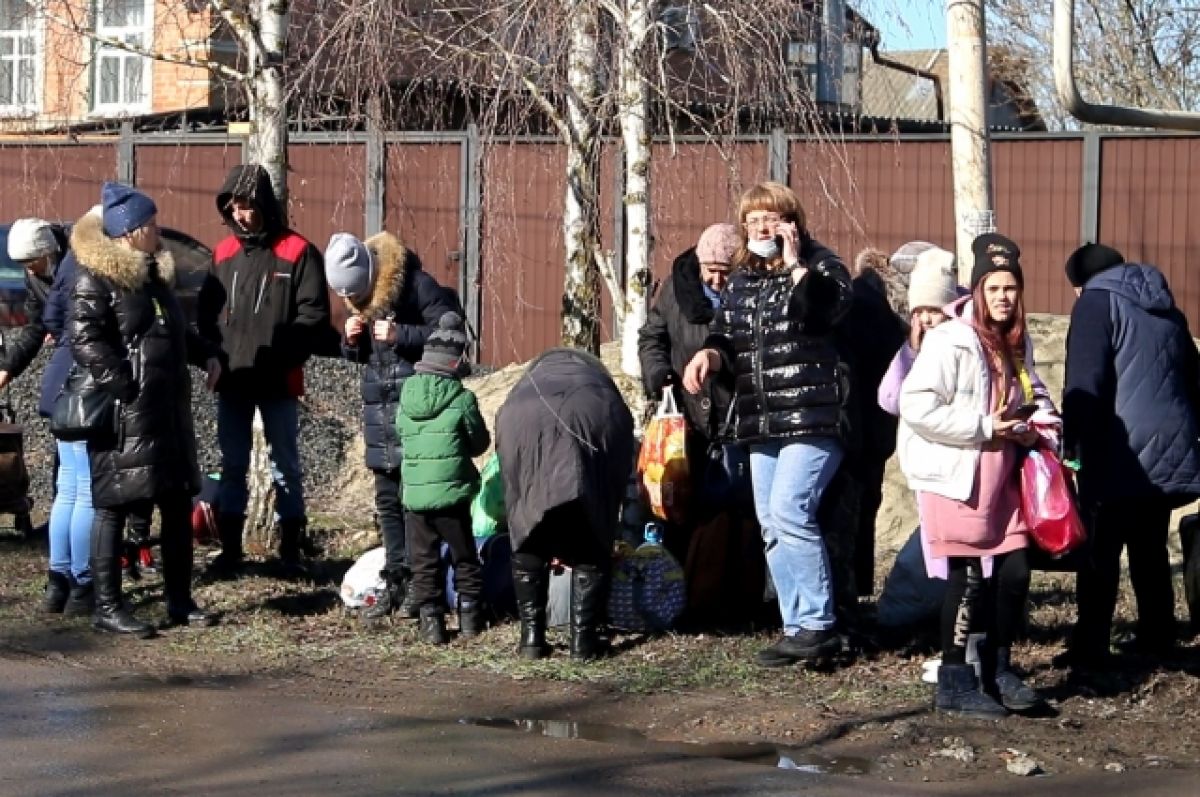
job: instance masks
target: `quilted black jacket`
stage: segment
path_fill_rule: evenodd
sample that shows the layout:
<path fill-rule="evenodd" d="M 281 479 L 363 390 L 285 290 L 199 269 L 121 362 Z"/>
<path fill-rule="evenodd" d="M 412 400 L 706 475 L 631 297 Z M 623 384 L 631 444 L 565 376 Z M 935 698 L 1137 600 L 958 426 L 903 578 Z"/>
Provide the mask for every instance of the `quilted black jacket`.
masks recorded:
<path fill-rule="evenodd" d="M 731 369 L 736 379 L 736 440 L 746 442 L 805 436 L 841 436 L 843 404 L 848 394 L 847 368 L 841 363 L 833 335 L 834 325 L 847 313 L 853 297 L 848 270 L 833 252 L 806 236 L 800 253 L 809 270 L 800 282 L 794 285 L 790 271 L 736 270 L 726 287 L 723 307 L 713 321 L 713 334 L 705 344 L 721 352 L 725 369 Z"/>
<path fill-rule="evenodd" d="M 1151 266 L 1129 264 L 1100 273 L 1089 281 L 1073 309 L 1067 343 L 1066 378 L 1064 393 L 1064 442 L 1067 450 L 1081 459 L 1079 482 L 1082 500 L 1089 503 L 1160 496 L 1174 497 L 1180 505 L 1200 495 L 1200 425 L 1197 421 L 1200 392 L 1200 359 L 1183 315 L 1177 308 L 1163 274 Z"/>

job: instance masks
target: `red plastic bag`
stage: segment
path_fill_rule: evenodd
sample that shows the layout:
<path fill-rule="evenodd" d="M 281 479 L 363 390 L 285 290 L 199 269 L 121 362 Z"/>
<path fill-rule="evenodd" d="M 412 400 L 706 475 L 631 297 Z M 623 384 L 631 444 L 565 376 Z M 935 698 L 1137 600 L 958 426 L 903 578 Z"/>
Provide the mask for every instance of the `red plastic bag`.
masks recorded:
<path fill-rule="evenodd" d="M 1021 489 L 1022 511 L 1034 542 L 1053 557 L 1063 556 L 1083 543 L 1086 538 L 1085 529 L 1077 509 L 1067 470 L 1055 454 L 1044 448 L 1034 448 L 1027 453 L 1021 467 Z"/>
<path fill-rule="evenodd" d="M 641 492 L 651 511 L 657 518 L 680 523 L 685 517 L 690 483 L 688 462 L 686 452 L 687 421 L 677 408 L 673 393 L 669 387 L 663 391 L 663 397 L 655 416 L 646 428 L 637 463 Z"/>

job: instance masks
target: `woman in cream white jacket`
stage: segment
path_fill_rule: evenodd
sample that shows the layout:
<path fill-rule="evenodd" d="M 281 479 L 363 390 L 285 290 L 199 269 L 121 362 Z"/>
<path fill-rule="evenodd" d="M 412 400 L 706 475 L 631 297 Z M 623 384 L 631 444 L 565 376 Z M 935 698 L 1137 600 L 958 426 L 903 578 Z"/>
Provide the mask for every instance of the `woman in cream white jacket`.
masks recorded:
<path fill-rule="evenodd" d="M 1027 527 L 1020 510 L 1020 463 L 1023 452 L 1037 443 L 1042 430 L 1056 435 L 1059 422 L 1044 387 L 1035 375 L 1022 300 L 1023 281 L 1017 245 L 997 234 L 986 234 L 973 242 L 972 295 L 953 304 L 951 321 L 929 331 L 900 395 L 901 422 L 898 443 L 901 465 L 911 488 L 916 489 L 928 550 L 950 583 L 941 618 L 943 651 L 935 704 L 938 710 L 989 718 L 1036 707 L 1041 699 L 1010 668 L 1010 647 L 1022 624 L 1030 577 L 1025 551 L 1028 544 Z M 982 653 L 983 688 L 965 659 L 968 633 L 984 629 L 989 643 Z"/>

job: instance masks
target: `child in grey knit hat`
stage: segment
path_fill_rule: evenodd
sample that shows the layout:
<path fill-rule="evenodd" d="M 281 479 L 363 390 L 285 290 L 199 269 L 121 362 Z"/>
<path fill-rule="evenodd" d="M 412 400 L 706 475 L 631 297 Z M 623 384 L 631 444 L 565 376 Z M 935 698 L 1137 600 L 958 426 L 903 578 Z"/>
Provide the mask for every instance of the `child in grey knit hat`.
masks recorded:
<path fill-rule="evenodd" d="M 463 385 L 459 376 L 467 340 L 460 315 L 447 311 L 426 342 L 423 355 L 402 388 L 395 426 L 405 454 L 401 467 L 402 493 L 412 572 L 411 590 L 420 607 L 420 639 L 433 644 L 448 643 L 443 604 L 443 581 L 438 578 L 440 545 L 444 541 L 450 550 L 459 600 L 458 607 L 460 635 L 468 639 L 483 631 L 482 570 L 471 527 L 470 502 L 479 489 L 480 477 L 472 459 L 483 454 L 490 444 L 490 436 L 473 393 Z"/>

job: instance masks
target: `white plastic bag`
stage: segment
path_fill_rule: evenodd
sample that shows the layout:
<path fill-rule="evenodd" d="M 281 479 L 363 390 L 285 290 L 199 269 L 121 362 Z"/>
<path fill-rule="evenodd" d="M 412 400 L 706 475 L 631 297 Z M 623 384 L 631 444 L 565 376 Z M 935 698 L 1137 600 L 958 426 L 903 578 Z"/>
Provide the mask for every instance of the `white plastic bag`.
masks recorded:
<path fill-rule="evenodd" d="M 381 546 L 363 554 L 346 573 L 341 586 L 340 595 L 345 606 L 352 609 L 366 608 L 375 604 L 386 591 L 387 585 L 382 573 L 386 563 L 385 549 Z"/>

